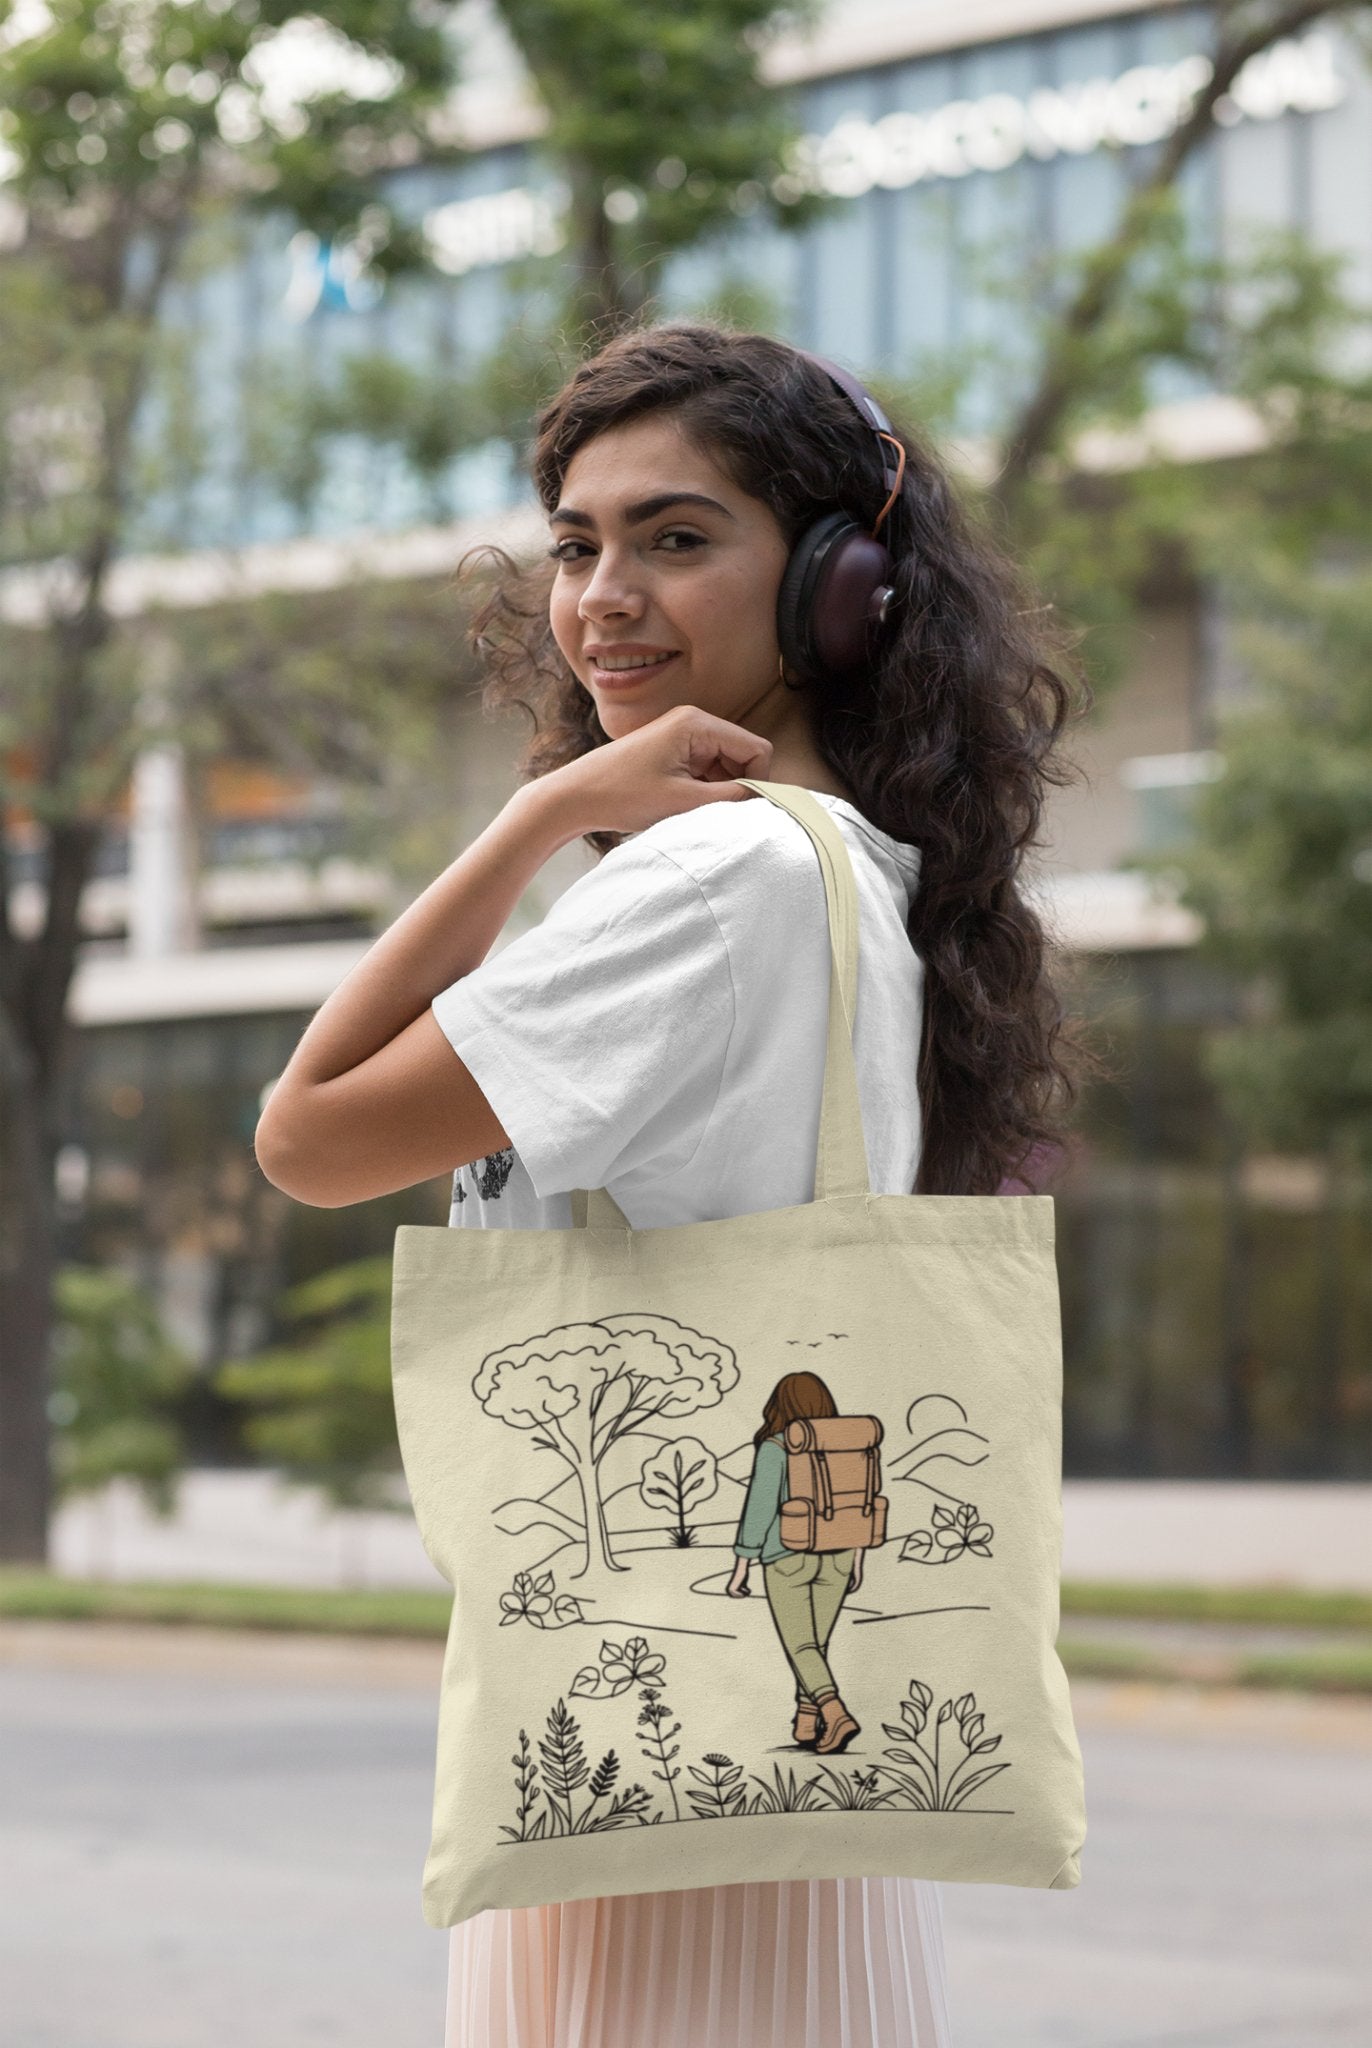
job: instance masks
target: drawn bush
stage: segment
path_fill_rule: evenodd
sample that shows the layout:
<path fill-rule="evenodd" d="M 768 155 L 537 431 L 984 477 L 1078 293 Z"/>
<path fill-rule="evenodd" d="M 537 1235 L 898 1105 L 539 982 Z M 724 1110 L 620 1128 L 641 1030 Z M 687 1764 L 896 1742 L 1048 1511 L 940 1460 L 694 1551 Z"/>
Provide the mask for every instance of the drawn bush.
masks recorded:
<path fill-rule="evenodd" d="M 637 1781 L 604 1806 L 619 1773 L 619 1758 L 609 1749 L 593 1772 L 588 1767 L 577 1722 L 560 1698 L 548 1715 L 548 1735 L 538 1743 L 543 1760 L 543 1795 L 546 1807 L 531 1826 L 524 1825 L 534 1800 L 537 1768 L 530 1759 L 526 1731 L 520 1730 L 520 1752 L 514 1756 L 519 1791 L 518 1828 L 501 1827 L 501 1832 L 512 1839 L 525 1841 L 609 1829 L 641 1822 L 651 1794 Z M 575 1795 L 585 1786 L 587 1800 L 578 1812 Z"/>
<path fill-rule="evenodd" d="M 674 1547 L 691 1547 L 694 1535 L 686 1521 L 687 1513 L 715 1495 L 718 1490 L 718 1464 L 714 1452 L 697 1437 L 681 1437 L 664 1444 L 643 1463 L 640 1481 L 640 1494 L 648 1508 L 666 1508 L 673 1518 L 670 1540 Z"/>
<path fill-rule="evenodd" d="M 576 1674 L 569 1689 L 572 1695 L 585 1698 L 607 1698 L 619 1695 L 634 1683 L 649 1685 L 660 1683 L 665 1676 L 665 1657 L 649 1650 L 646 1638 L 636 1635 L 620 1645 L 604 1640 L 600 1647 L 600 1666 L 588 1665 Z"/>
<path fill-rule="evenodd" d="M 962 1503 L 955 1510 L 937 1502 L 933 1508 L 933 1528 L 915 1531 L 906 1537 L 899 1552 L 899 1562 L 913 1561 L 931 1565 L 944 1565 L 969 1551 L 984 1557 L 991 1557 L 990 1541 L 994 1533 L 992 1526 L 980 1520 L 977 1508 L 971 1503 Z"/>
<path fill-rule="evenodd" d="M 584 1621 L 582 1603 L 572 1595 L 556 1595 L 554 1576 L 551 1571 L 537 1575 L 522 1571 L 516 1573 L 511 1590 L 500 1595 L 501 1627 L 524 1620 L 541 1629 L 560 1628 Z"/>
<path fill-rule="evenodd" d="M 909 1698 L 901 1702 L 902 1725 L 883 1724 L 884 1732 L 900 1746 L 886 1749 L 885 1756 L 915 1766 L 914 1772 L 893 1771 L 888 1765 L 880 1767 L 908 1791 L 910 1805 L 923 1810 L 956 1811 L 973 1791 L 1010 1766 L 1004 1762 L 982 1767 L 958 1786 L 958 1778 L 973 1758 L 997 1749 L 1003 1737 L 983 1738 L 984 1717 L 975 1711 L 975 1696 L 968 1692 L 955 1701 L 945 1700 L 937 1715 L 932 1751 L 920 1741 L 934 1696 L 928 1686 L 913 1678 L 909 1686 Z M 950 1771 L 940 1753 L 940 1734 L 950 1719 L 955 1720 L 964 1752 Z"/>
<path fill-rule="evenodd" d="M 698 1780 L 703 1790 L 687 1789 L 687 1795 L 698 1817 L 703 1819 L 735 1817 L 746 1810 L 746 1792 L 741 1781 L 743 1776 L 742 1766 L 721 1753 L 707 1753 L 702 1761 L 705 1768 L 693 1765 L 689 1767 L 690 1775 Z"/>

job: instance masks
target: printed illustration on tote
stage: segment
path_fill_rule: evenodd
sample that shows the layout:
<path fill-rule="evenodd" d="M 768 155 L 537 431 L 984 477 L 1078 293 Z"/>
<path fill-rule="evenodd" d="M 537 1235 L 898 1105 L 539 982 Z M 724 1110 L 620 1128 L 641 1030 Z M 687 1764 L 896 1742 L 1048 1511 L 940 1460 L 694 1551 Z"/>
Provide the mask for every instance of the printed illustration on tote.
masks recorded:
<path fill-rule="evenodd" d="M 471 1385 L 489 1421 L 523 1432 L 546 1469 L 547 1486 L 500 1502 L 495 1526 L 517 1546 L 539 1539 L 544 1551 L 497 1590 L 501 1626 L 600 1633 L 597 1662 L 585 1663 L 571 1635 L 567 1690 L 551 1709 L 537 1759 L 519 1730 L 517 1824 L 503 1831 L 511 1841 L 621 1825 L 769 1812 L 911 1806 L 930 1811 L 1008 1811 L 963 1803 L 1010 1764 L 974 1764 L 997 1747 L 970 1692 L 940 1700 L 926 1745 L 934 1688 L 915 1676 L 884 1733 L 893 1743 L 865 1768 L 837 1774 L 827 1764 L 797 1785 L 794 1771 L 744 1786 L 743 1766 L 717 1751 L 706 1752 L 683 1799 L 670 1707 L 662 1699 L 671 1638 L 743 1639 L 776 1669 L 776 1743 L 826 1758 L 874 1748 L 850 1702 L 863 1662 L 857 1628 L 904 1624 L 914 1656 L 920 1623 L 941 1612 L 989 1612 L 989 1601 L 971 1599 L 979 1560 L 993 1557 L 994 1530 L 976 1505 L 938 1481 L 986 1461 L 989 1446 L 955 1398 L 932 1390 L 916 1395 L 903 1417 L 910 1441 L 886 1466 L 885 1482 L 909 1489 L 918 1506 L 902 1533 L 889 1528 L 882 1466 L 883 1418 L 844 1411 L 826 1379 L 806 1368 L 781 1373 L 745 1441 L 728 1443 L 723 1406 L 741 1377 L 735 1352 L 721 1340 L 665 1316 L 645 1311 L 562 1325 L 488 1352 Z M 637 1687 L 637 1738 L 666 1794 L 619 1785 L 619 1754 L 611 1747 L 592 1771 L 569 1697 L 585 1704 L 616 1699 Z M 736 1608 L 760 1583 L 770 1624 L 764 1640 Z M 834 1357 L 840 1387 L 845 1331 L 788 1344 Z M 958 1583 L 909 1579 L 905 1570 L 959 1565 Z M 724 1569 L 680 1569 L 720 1549 L 732 1553 Z M 923 1598 L 935 1583 L 951 1586 L 946 1606 Z M 867 1552 L 878 1551 L 878 1586 L 869 1584 Z"/>

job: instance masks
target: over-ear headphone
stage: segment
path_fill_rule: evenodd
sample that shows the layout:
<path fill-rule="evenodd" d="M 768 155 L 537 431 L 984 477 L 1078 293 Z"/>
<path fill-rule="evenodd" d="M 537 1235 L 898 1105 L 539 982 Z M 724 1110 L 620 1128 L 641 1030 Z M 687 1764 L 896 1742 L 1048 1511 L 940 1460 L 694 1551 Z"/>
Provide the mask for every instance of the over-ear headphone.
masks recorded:
<path fill-rule="evenodd" d="M 831 511 L 812 523 L 795 542 L 778 591 L 777 627 L 783 674 L 789 670 L 800 682 L 850 674 L 871 659 L 880 627 L 886 622 L 892 598 L 892 554 L 878 535 L 899 494 L 905 467 L 905 451 L 880 405 L 851 374 L 827 359 L 804 351 L 796 351 L 822 370 L 851 401 L 879 440 L 887 498 L 870 532 L 843 511 Z"/>

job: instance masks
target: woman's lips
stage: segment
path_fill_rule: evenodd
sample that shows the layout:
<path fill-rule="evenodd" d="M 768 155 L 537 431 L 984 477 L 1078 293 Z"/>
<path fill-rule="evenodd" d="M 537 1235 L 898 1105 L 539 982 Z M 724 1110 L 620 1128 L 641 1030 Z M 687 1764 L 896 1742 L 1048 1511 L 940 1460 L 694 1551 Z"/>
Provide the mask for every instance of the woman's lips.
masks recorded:
<path fill-rule="evenodd" d="M 663 672 L 679 655 L 674 651 L 642 665 L 627 669 L 607 669 L 600 666 L 593 657 L 591 663 L 591 678 L 597 688 L 612 691 L 629 689 Z"/>

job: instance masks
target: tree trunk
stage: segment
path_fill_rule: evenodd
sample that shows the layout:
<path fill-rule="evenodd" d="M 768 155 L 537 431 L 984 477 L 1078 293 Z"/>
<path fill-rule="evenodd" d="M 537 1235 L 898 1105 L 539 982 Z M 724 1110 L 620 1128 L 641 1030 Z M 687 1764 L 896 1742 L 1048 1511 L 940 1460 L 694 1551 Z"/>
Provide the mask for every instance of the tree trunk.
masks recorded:
<path fill-rule="evenodd" d="M 573 171 L 569 220 L 573 274 L 572 313 L 579 332 L 597 348 L 636 321 L 646 304 L 646 272 L 637 278 L 627 273 L 616 248 L 613 227 L 604 210 L 603 195 L 595 179 L 580 166 Z"/>
<path fill-rule="evenodd" d="M 46 1563 L 52 1499 L 48 1411 L 53 1284 L 56 1264 L 56 1205 L 57 1101 L 73 1032 L 65 1011 L 77 950 L 79 905 L 101 832 L 98 822 L 68 821 L 49 826 L 44 924 L 36 937 L 17 936 L 8 924 L 7 865 L 0 859 L 0 1056 L 0 1562 Z"/>
<path fill-rule="evenodd" d="M 41 1086 L 32 1058 L 0 1021 L 0 1517 L 0 1562 L 46 1565 L 52 1500 L 48 1412 L 53 1283 L 56 1251 L 54 1172 L 55 1150 L 51 1091 Z"/>
<path fill-rule="evenodd" d="M 1341 1477 L 1345 1470 L 1342 1388 L 1344 1319 L 1342 1230 L 1345 1211 L 1343 1161 L 1337 1144 L 1329 1142 L 1325 1157 L 1325 1198 L 1320 1222 L 1317 1256 L 1318 1287 L 1313 1368 L 1312 1475 L 1323 1478 Z"/>
<path fill-rule="evenodd" d="M 1252 1476 L 1253 1442 L 1252 1405 L 1255 1377 L 1251 1305 L 1254 1278 L 1252 1225 L 1243 1185 L 1243 1148 L 1237 1134 L 1226 1122 L 1223 1159 L 1220 1171 L 1221 1241 L 1221 1334 L 1220 1373 L 1221 1415 L 1218 1448 L 1219 1469 L 1234 1476 Z"/>

